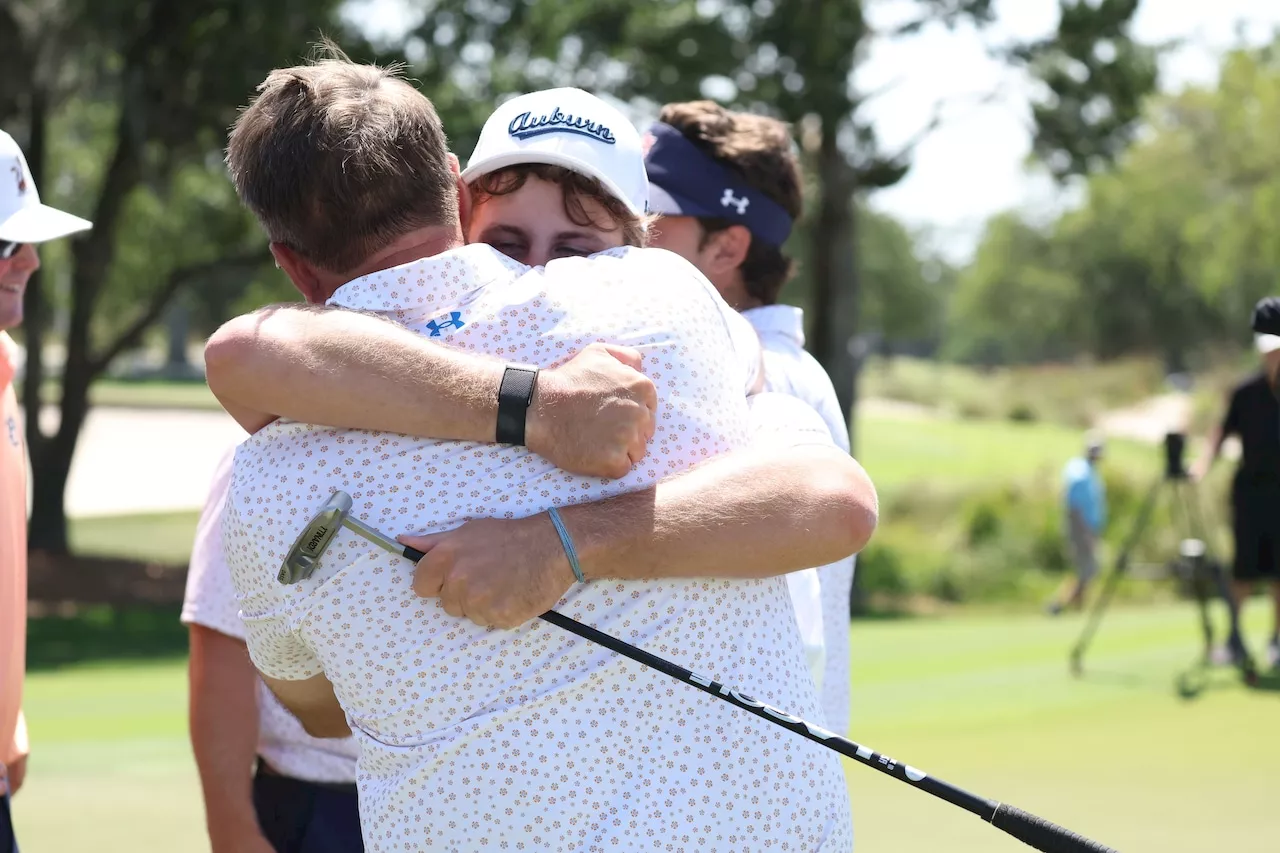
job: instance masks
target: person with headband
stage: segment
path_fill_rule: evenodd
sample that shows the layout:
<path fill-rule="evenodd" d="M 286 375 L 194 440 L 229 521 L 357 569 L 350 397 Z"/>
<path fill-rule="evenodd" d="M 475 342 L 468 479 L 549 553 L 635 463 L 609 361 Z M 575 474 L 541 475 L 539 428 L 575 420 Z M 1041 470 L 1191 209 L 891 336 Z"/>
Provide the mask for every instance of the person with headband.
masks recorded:
<path fill-rule="evenodd" d="M 228 158 L 240 197 L 263 223 L 281 266 L 312 303 L 328 302 L 329 310 L 300 312 L 323 324 L 336 315 L 382 325 L 350 361 L 414 352 L 424 342 L 496 361 L 497 375 L 532 374 L 519 413 L 499 380 L 497 429 L 464 443 L 311 427 L 293 420 L 265 425 L 239 449 L 225 508 L 225 546 L 253 661 L 273 691 L 316 734 L 345 734 L 349 722 L 361 744 L 361 811 L 369 850 L 514 843 L 568 850 L 662 833 L 695 834 L 701 850 L 784 841 L 799 850 L 848 850 L 852 840 L 840 767 L 782 731 L 785 741 L 627 669 L 626 662 L 526 620 L 552 605 L 638 643 L 705 666 L 778 703 L 816 711 L 783 583 L 772 577 L 817 553 L 858 549 L 846 536 L 875 506 L 869 486 L 829 488 L 841 461 L 828 448 L 770 448 L 771 466 L 748 460 L 744 366 L 734 349 L 727 307 L 690 266 L 667 254 L 622 247 L 578 258 L 580 234 L 542 244 L 565 255 L 530 269 L 481 244 L 461 246 L 476 207 L 443 146 L 443 133 L 428 101 L 386 71 L 330 60 L 273 73 L 233 130 Z M 528 451 L 522 429 L 539 395 L 539 369 L 502 360 L 560 363 L 595 340 L 621 344 L 619 356 L 651 372 L 656 388 L 649 445 L 621 481 L 573 477 Z M 339 534 L 315 577 L 286 587 L 276 581 L 282 536 L 314 491 L 347 488 L 365 520 L 388 530 L 424 529 L 430 537 L 405 539 L 428 553 L 416 572 Z M 554 103 L 506 126 L 510 136 L 527 129 L 639 146 L 638 135 L 603 109 L 591 117 Z M 695 778 L 669 762 L 665 747 L 685 741 L 692 773 L 728 738 L 772 775 L 769 785 L 748 792 L 728 774 Z M 386 373 L 351 387 L 343 356 L 327 360 L 322 348 L 308 350 L 322 396 L 369 398 L 389 386 Z M 241 344 L 266 332 L 261 314 L 254 329 L 210 341 L 210 387 Z M 403 397 L 427 359 L 396 362 L 391 384 Z M 334 163 L 328 137 L 352 125 L 362 129 Z M 766 814 L 746 827 L 735 816 L 744 795 Z M 775 819 L 780 797 L 807 805 L 801 815 Z M 482 567 L 468 555 L 485 550 L 504 558 Z M 398 415 L 422 427 L 420 402 Z M 561 504 L 561 525 L 550 525 L 548 505 Z M 520 755 L 495 750 L 514 735 Z M 601 824 L 595 816 L 614 808 L 620 820 Z M 375 403 L 362 417 L 387 415 L 385 403 Z M 530 784 L 513 787 L 502 781 L 513 772 Z M 600 548 L 625 530 L 620 549 Z M 577 541 L 575 560 L 560 538 Z M 608 748 L 584 733 L 598 729 Z"/>
<path fill-rule="evenodd" d="M 1234 547 L 1233 576 L 1233 597 L 1242 621 L 1244 604 L 1258 583 L 1270 584 L 1274 612 L 1271 636 L 1267 644 L 1266 663 L 1271 668 L 1280 667 L 1280 407 L 1275 394 L 1276 377 L 1280 370 L 1280 301 L 1271 296 L 1257 303 L 1252 318 L 1255 346 L 1260 358 L 1260 370 L 1236 386 L 1229 395 L 1224 416 L 1208 437 L 1205 451 L 1190 472 L 1196 482 L 1208 475 L 1228 435 L 1239 438 L 1242 454 L 1233 478 L 1230 501 Z M 1248 648 L 1235 620 L 1225 646 L 1214 651 L 1218 662 L 1242 662 L 1249 657 Z"/>
<path fill-rule="evenodd" d="M 755 327 L 764 348 L 765 390 L 796 397 L 822 418 L 834 443 L 847 453 L 850 449 L 847 413 L 841 410 L 832 382 L 818 362 L 805 349 L 803 310 L 777 303 L 779 292 L 794 273 L 794 264 L 783 249 L 802 210 L 802 179 L 787 126 L 772 118 L 728 110 L 710 100 L 666 105 L 646 135 L 646 169 L 650 183 L 651 210 L 659 215 L 650 244 L 677 253 L 695 265 L 711 282 L 726 301 Z M 820 686 L 825 721 L 834 731 L 847 732 L 850 716 L 850 605 L 855 557 L 849 557 L 833 564 L 787 576 L 815 682 Z"/>

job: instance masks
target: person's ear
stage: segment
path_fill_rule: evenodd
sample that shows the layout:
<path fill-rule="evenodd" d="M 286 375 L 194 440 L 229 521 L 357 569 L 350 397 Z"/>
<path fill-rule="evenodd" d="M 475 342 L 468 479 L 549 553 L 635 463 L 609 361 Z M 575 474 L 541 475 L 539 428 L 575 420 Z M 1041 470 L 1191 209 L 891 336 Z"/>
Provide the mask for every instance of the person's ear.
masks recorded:
<path fill-rule="evenodd" d="M 269 249 L 276 261 L 277 267 L 281 269 L 304 297 L 307 302 L 313 304 L 323 304 L 328 297 L 322 282 L 322 278 L 316 268 L 285 244 L 272 242 Z"/>
<path fill-rule="evenodd" d="M 714 281 L 736 272 L 745 260 L 751 244 L 751 234 L 745 226 L 733 225 L 708 235 L 700 254 L 707 277 Z"/>
<path fill-rule="evenodd" d="M 474 209 L 474 200 L 469 185 L 458 176 L 457 181 L 457 193 L 459 217 L 462 235 L 465 240 L 470 228 L 470 223 Z"/>

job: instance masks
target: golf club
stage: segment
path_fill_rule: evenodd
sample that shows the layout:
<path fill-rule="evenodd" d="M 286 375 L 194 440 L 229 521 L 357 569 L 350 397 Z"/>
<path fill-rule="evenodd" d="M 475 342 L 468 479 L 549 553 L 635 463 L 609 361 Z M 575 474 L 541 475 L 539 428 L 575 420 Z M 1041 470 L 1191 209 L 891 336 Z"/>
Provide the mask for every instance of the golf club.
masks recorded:
<path fill-rule="evenodd" d="M 978 796 L 896 760 L 752 698 L 744 694 L 551 610 L 539 618 L 776 724 L 970 812 L 1030 846 L 1045 853 L 1074 853 L 1078 851 L 1117 853 L 1113 849 L 1008 804 Z M 416 563 L 425 555 L 349 517 L 352 501 L 347 493 L 336 490 L 300 535 L 286 557 L 278 577 L 281 583 L 294 583 L 309 576 L 317 569 L 320 559 L 340 527 L 344 526 L 382 548 Z"/>

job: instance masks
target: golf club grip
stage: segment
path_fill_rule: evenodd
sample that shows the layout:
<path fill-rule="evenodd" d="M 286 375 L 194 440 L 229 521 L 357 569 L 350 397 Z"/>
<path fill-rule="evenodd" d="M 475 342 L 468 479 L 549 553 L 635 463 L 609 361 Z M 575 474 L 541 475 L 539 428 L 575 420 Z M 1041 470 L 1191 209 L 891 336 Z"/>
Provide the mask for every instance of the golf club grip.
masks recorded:
<path fill-rule="evenodd" d="M 1118 853 L 1114 849 L 1084 837 L 1044 819 L 1002 802 L 997 808 L 990 821 L 993 825 L 1032 847 L 1044 853 L 1076 853 L 1083 850 L 1092 853 Z"/>
<path fill-rule="evenodd" d="M 401 552 L 404 557 L 416 563 L 422 559 L 426 554 L 409 546 L 404 546 Z"/>

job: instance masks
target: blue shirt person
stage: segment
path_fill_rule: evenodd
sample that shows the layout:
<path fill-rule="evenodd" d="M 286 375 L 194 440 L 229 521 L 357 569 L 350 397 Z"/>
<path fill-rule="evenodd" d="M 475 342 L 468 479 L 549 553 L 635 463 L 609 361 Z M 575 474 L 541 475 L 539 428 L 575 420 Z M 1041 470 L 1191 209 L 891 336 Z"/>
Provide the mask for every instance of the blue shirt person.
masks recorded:
<path fill-rule="evenodd" d="M 1069 461 L 1064 468 L 1063 474 L 1065 502 L 1068 514 L 1074 512 L 1078 513 L 1094 535 L 1099 534 L 1106 523 L 1107 509 L 1105 486 L 1099 471 L 1087 454 L 1083 457 L 1076 457 Z"/>
<path fill-rule="evenodd" d="M 1075 575 L 1048 606 L 1047 611 L 1056 615 L 1065 607 L 1081 605 L 1088 585 L 1098 571 L 1097 542 L 1107 519 L 1106 487 L 1097 466 L 1103 452 L 1103 443 L 1099 436 L 1091 434 L 1087 437 L 1084 455 L 1071 459 L 1063 468 L 1063 501 L 1066 518 L 1066 539 L 1075 569 Z"/>

